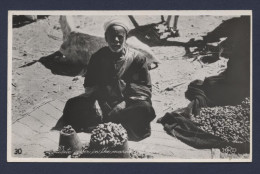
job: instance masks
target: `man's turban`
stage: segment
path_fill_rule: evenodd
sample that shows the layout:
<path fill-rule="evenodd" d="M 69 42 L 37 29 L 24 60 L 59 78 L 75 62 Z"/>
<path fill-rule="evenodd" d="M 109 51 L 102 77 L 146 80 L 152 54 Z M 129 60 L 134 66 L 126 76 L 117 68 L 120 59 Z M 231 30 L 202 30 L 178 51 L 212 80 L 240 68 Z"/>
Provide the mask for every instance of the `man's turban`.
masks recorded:
<path fill-rule="evenodd" d="M 127 34 L 129 31 L 128 22 L 126 20 L 120 19 L 113 19 L 109 21 L 107 21 L 104 25 L 104 30 L 106 31 L 110 26 L 117 25 L 122 27 L 126 30 Z"/>

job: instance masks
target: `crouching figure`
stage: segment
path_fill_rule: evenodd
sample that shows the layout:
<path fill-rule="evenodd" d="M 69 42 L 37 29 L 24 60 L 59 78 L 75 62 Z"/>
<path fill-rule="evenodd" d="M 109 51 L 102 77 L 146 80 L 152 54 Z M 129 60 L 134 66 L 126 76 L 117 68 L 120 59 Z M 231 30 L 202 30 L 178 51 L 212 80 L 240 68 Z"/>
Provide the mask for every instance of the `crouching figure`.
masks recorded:
<path fill-rule="evenodd" d="M 64 122 L 67 124 L 77 123 L 74 128 L 81 127 L 85 124 L 89 124 L 94 117 L 98 118 L 93 111 L 94 104 L 97 100 L 102 112 L 102 116 L 100 122 L 112 122 L 122 124 L 128 132 L 129 140 L 139 141 L 151 135 L 151 130 L 150 123 L 155 117 L 155 112 L 152 106 L 151 97 L 151 92 L 152 88 L 150 75 L 149 73 L 147 59 L 142 53 L 126 44 L 127 35 L 129 30 L 127 25 L 123 20 L 117 19 L 106 22 L 104 26 L 105 32 L 105 39 L 108 45 L 102 48 L 94 54 L 92 56 L 88 65 L 84 83 L 85 93 L 81 97 L 77 97 L 68 101 L 64 110 Z M 74 109 L 80 115 L 85 114 L 81 117 L 84 117 L 85 121 L 78 123 L 81 119 L 74 118 L 69 115 L 73 115 L 73 110 L 69 109 L 73 105 L 76 107 L 81 107 L 81 109 Z M 78 106 L 77 101 L 81 100 L 84 100 L 84 106 Z M 98 119 L 92 123 L 93 126 L 99 122 Z M 80 110 L 83 110 L 87 112 L 81 112 Z"/>

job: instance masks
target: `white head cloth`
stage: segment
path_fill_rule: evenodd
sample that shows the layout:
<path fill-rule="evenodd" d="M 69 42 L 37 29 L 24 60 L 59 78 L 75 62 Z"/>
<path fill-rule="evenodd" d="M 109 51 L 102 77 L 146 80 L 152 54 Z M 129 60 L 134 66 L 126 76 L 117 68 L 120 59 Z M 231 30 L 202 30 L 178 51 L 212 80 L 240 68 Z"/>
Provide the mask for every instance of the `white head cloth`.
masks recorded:
<path fill-rule="evenodd" d="M 113 25 L 117 25 L 123 27 L 128 33 L 129 31 L 128 22 L 126 20 L 118 18 L 115 18 L 117 19 L 113 19 L 108 21 L 104 24 L 104 30 L 106 31 L 109 27 Z"/>

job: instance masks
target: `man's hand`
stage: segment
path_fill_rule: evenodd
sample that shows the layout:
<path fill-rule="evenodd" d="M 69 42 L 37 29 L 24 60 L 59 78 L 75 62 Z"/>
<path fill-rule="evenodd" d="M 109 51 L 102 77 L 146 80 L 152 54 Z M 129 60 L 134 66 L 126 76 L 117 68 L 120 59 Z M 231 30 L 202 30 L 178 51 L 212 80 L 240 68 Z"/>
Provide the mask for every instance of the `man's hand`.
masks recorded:
<path fill-rule="evenodd" d="M 122 102 L 118 104 L 113 108 L 111 112 L 108 113 L 108 117 L 109 116 L 116 114 L 120 111 L 124 109 L 125 109 L 126 105 L 125 101 L 122 101 Z"/>

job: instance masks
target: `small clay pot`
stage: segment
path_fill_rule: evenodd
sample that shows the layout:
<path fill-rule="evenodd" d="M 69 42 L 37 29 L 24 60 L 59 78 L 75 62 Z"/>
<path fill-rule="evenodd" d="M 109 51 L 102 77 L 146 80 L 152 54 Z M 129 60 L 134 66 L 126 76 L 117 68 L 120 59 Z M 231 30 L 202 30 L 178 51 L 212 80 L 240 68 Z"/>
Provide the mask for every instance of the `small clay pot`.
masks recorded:
<path fill-rule="evenodd" d="M 79 139 L 79 137 L 78 137 L 76 132 L 73 129 L 73 132 L 69 134 L 65 133 L 61 131 L 60 132 L 59 146 L 63 146 L 65 150 L 71 149 L 73 152 L 77 151 L 81 151 L 82 149 L 82 144 Z"/>

